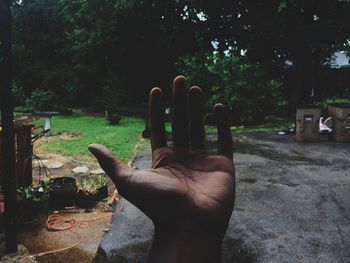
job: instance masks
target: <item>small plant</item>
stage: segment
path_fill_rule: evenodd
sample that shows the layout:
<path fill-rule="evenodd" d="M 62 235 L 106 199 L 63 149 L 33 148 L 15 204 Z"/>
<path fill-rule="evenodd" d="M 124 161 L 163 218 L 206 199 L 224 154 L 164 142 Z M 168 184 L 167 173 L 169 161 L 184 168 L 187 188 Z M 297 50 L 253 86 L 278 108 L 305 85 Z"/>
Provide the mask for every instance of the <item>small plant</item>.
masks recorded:
<path fill-rule="evenodd" d="M 78 192 L 83 192 L 86 194 L 96 194 L 100 188 L 106 185 L 107 183 L 107 179 L 106 177 L 101 175 L 102 176 L 96 176 L 89 180 L 83 181 L 83 182 L 78 184 Z"/>
<path fill-rule="evenodd" d="M 52 192 L 51 182 L 49 178 L 45 177 L 40 183 L 31 185 L 26 187 L 21 187 L 17 189 L 17 191 L 21 196 L 24 199 L 29 200 L 35 202 L 39 202 L 43 201 L 48 200 L 51 190 Z"/>
<path fill-rule="evenodd" d="M 119 107 L 122 103 L 126 101 L 126 99 L 123 99 L 123 92 L 117 87 L 121 85 L 118 80 L 117 82 L 116 82 L 112 85 L 107 85 L 103 87 L 102 88 L 102 99 L 101 101 L 103 102 L 105 111 L 106 117 L 110 124 L 118 124 L 121 119 L 121 117 L 118 113 Z"/>
<path fill-rule="evenodd" d="M 106 117 L 106 119 L 110 122 L 108 123 L 115 125 L 113 124 L 118 124 L 121 119 L 121 115 L 120 117 L 117 112 L 113 112 L 105 110 L 107 111 L 105 111 Z"/>
<path fill-rule="evenodd" d="M 108 197 L 107 177 L 103 176 L 96 176 L 89 180 L 83 181 L 82 183 L 78 184 L 78 189 L 76 197 L 76 204 L 80 207 L 85 208 L 92 207 L 96 202 Z"/>

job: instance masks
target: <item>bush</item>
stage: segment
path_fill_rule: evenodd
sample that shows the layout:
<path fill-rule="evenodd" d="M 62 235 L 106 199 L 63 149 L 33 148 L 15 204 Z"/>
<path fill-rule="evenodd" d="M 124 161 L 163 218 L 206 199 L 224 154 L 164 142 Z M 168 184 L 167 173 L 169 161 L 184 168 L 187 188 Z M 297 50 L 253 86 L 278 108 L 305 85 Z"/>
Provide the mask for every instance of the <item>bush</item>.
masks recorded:
<path fill-rule="evenodd" d="M 14 81 L 12 91 L 13 91 L 14 101 L 15 106 L 19 106 L 24 104 L 25 102 L 25 93 L 23 87 L 18 86 Z"/>
<path fill-rule="evenodd" d="M 121 105 L 125 105 L 127 101 L 127 96 L 126 96 L 124 91 L 120 88 L 109 86 L 105 86 L 102 91 L 103 95 L 102 100 L 104 104 L 106 110 L 113 112 L 117 112 L 120 108 Z"/>
<path fill-rule="evenodd" d="M 181 72 L 188 77 L 189 84 L 201 86 L 208 101 L 206 105 L 208 112 L 215 103 L 220 102 L 224 104 L 232 114 L 230 114 L 232 121 L 240 123 L 254 123 L 262 121 L 267 116 L 273 115 L 285 104 L 285 100 L 282 96 L 281 89 L 282 85 L 279 80 L 269 78 L 268 74 L 263 70 L 259 64 L 253 64 L 240 57 L 219 55 L 219 53 L 200 55 L 182 57 L 178 60 L 177 65 Z"/>
<path fill-rule="evenodd" d="M 52 91 L 40 90 L 38 89 L 34 91 L 31 94 L 30 98 L 26 99 L 26 103 L 29 108 L 33 111 L 51 111 L 56 110 L 58 109 L 57 98 Z"/>
<path fill-rule="evenodd" d="M 94 112 L 108 111 L 117 113 L 120 109 L 121 106 L 127 105 L 129 101 L 123 84 L 118 78 L 114 77 L 114 78 L 106 83 L 99 89 L 100 93 L 98 97 L 93 100 L 90 104 L 89 109 Z"/>

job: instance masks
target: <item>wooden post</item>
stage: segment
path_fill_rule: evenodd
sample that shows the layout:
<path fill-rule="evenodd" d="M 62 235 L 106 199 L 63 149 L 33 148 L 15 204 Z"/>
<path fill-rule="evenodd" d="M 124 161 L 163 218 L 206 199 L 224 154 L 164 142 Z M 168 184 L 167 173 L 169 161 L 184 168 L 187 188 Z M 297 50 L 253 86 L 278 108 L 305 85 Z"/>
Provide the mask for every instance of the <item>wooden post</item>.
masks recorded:
<path fill-rule="evenodd" d="M 28 186 L 32 184 L 32 163 L 33 149 L 31 141 L 31 132 L 33 125 L 23 125 L 16 128 L 15 126 L 15 132 L 16 158 L 16 178 L 17 186 L 20 187 L 24 186 Z"/>
<path fill-rule="evenodd" d="M 8 0 L 0 0 L 0 99 L 2 131 L 1 133 L 2 141 L 2 156 L 3 160 L 2 175 L 2 190 L 4 194 L 5 210 L 5 232 L 7 253 L 12 253 L 17 251 L 17 226 L 16 222 L 17 206 L 16 181 L 15 176 L 15 152 L 14 135 L 13 114 L 14 102 L 13 104 L 12 81 L 12 57 L 11 34 L 11 19 L 12 21 L 10 6 L 12 1 Z"/>

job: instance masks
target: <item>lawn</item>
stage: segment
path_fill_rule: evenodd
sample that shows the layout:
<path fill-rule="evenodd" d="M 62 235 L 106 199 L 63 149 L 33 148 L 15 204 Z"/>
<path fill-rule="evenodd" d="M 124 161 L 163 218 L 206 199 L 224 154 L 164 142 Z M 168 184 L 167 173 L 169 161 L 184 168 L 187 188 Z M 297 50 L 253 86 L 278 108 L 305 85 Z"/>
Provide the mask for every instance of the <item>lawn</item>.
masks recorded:
<path fill-rule="evenodd" d="M 119 156 L 122 160 L 129 160 L 133 155 L 135 145 L 140 141 L 141 133 L 144 128 L 144 120 L 139 118 L 123 117 L 119 125 L 111 125 L 106 121 L 105 117 L 88 115 L 80 111 L 74 111 L 73 115 L 69 116 L 56 116 L 52 117 L 52 130 L 55 134 L 62 133 L 68 136 L 58 136 L 50 138 L 47 140 L 39 140 L 36 144 L 39 148 L 49 152 L 53 152 L 65 155 L 75 156 L 82 155 L 86 156 L 90 155 L 87 146 L 92 143 L 98 143 L 103 144 L 109 148 Z M 291 126 L 291 122 L 287 121 L 276 121 L 278 122 L 269 123 L 262 125 L 247 127 L 240 126 L 238 127 L 231 127 L 232 133 L 253 132 L 258 132 L 279 131 Z M 217 128 L 210 126 L 206 126 L 206 133 L 215 133 Z M 44 125 L 44 119 L 35 120 L 35 125 Z M 167 132 L 171 132 L 171 124 L 166 122 L 166 128 Z"/>
<path fill-rule="evenodd" d="M 80 155 L 86 155 L 90 154 L 87 148 L 88 145 L 92 143 L 98 143 L 103 144 L 109 148 L 119 156 L 122 160 L 129 160 L 133 154 L 134 146 L 139 142 L 141 133 L 144 128 L 144 120 L 136 118 L 127 117 L 123 117 L 119 125 L 111 125 L 107 122 L 105 117 L 99 116 L 90 116 L 85 114 L 80 111 L 76 111 L 70 116 L 56 116 L 52 117 L 52 130 L 56 135 L 58 132 L 67 133 L 67 136 L 60 139 L 60 136 L 57 136 L 58 139 L 53 138 L 44 143 L 39 143 L 39 148 L 41 147 L 50 152 L 54 152 L 62 154 L 75 156 Z M 44 125 L 44 120 L 40 119 L 35 122 L 36 125 Z M 69 136 L 73 134 L 75 136 Z"/>

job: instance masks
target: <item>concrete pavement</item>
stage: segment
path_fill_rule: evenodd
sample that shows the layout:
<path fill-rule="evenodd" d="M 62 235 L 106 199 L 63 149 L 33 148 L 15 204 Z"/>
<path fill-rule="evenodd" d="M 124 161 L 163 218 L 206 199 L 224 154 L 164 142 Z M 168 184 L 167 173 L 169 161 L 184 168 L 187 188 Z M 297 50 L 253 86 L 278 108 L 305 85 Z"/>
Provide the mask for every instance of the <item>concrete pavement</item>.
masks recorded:
<path fill-rule="evenodd" d="M 293 135 L 278 135 L 270 133 L 261 133 L 257 134 L 234 135 L 235 154 L 234 159 L 236 170 L 236 202 L 234 211 L 229 224 L 223 247 L 223 262 L 239 262 L 243 263 L 264 262 L 302 262 L 309 263 L 350 262 L 350 144 L 344 144 L 329 142 L 324 137 L 322 142 L 305 144 L 295 142 Z M 124 211 L 113 219 L 112 228 L 101 241 L 95 262 L 146 262 L 147 254 L 152 242 L 153 227 L 151 221 L 132 205 L 125 201 L 126 205 Z M 139 152 L 133 165 L 141 169 L 150 167 L 150 151 L 148 147 Z M 215 151 L 216 135 L 207 136 L 208 147 Z"/>

